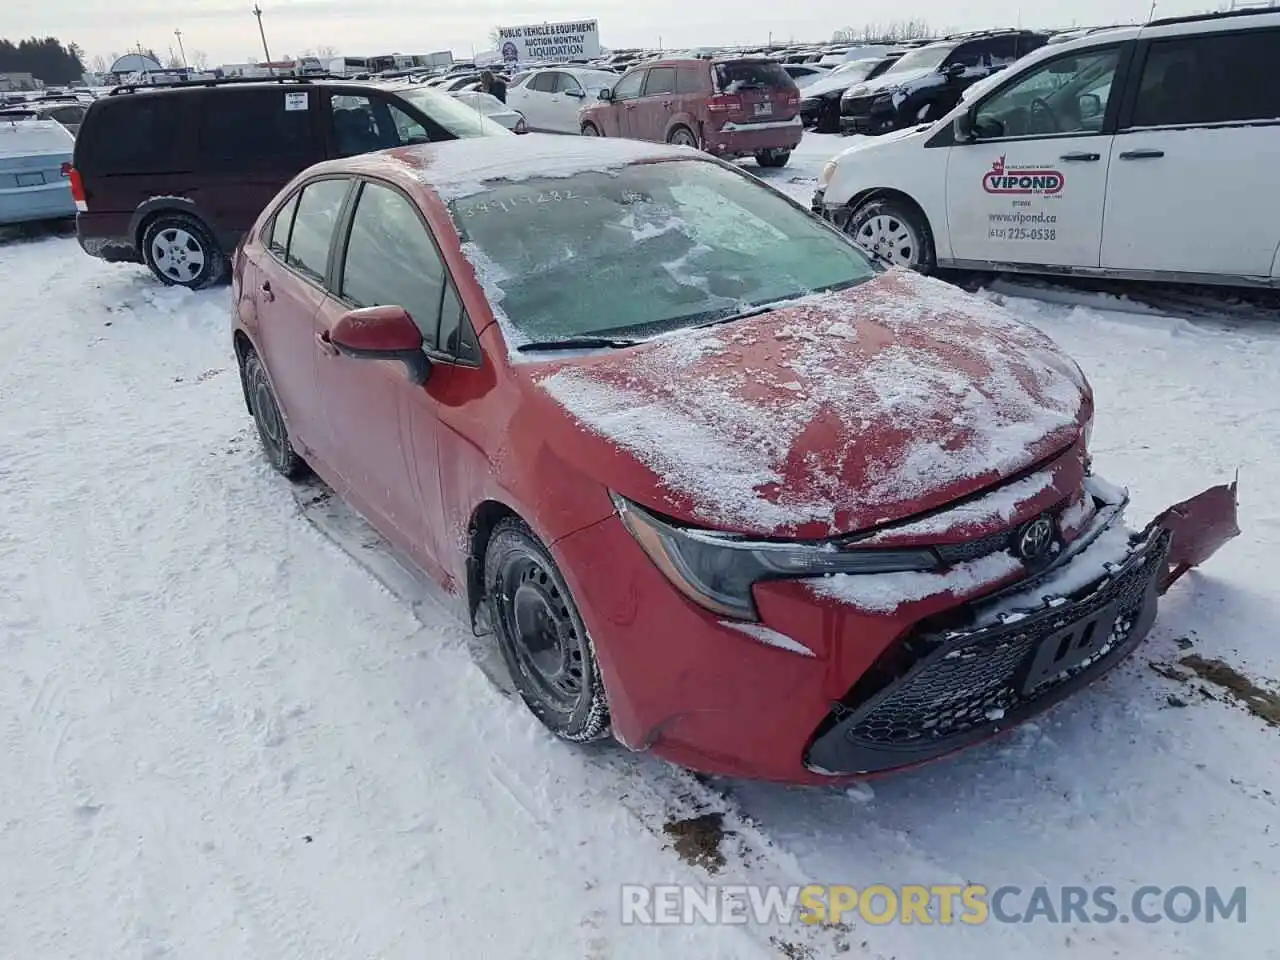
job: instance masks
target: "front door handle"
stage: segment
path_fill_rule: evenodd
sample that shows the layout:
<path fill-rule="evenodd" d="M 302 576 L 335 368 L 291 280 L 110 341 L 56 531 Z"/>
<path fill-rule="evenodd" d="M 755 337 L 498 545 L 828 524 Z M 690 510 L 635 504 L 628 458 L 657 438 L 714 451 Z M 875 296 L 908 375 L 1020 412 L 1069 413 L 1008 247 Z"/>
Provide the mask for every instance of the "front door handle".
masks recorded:
<path fill-rule="evenodd" d="M 662 102 L 662 106 L 668 108 L 672 105 L 673 101 L 669 100 L 665 100 Z"/>
<path fill-rule="evenodd" d="M 268 302 L 273 302 L 275 298 L 269 281 L 263 281 L 260 287 L 264 299 Z"/>
<path fill-rule="evenodd" d="M 1120 159 L 1124 160 L 1141 159 L 1149 159 L 1160 158 L 1164 156 L 1164 151 L 1156 149 L 1140 149 L 1136 150 L 1123 152 L 1119 154 Z"/>
<path fill-rule="evenodd" d="M 1059 160 L 1066 161 L 1095 162 L 1100 159 L 1100 154 L 1096 153 L 1080 152 L 1073 152 L 1061 156 Z"/>
<path fill-rule="evenodd" d="M 316 341 L 321 351 L 330 356 L 337 356 L 339 352 L 337 347 L 332 341 L 328 329 L 315 334 Z"/>

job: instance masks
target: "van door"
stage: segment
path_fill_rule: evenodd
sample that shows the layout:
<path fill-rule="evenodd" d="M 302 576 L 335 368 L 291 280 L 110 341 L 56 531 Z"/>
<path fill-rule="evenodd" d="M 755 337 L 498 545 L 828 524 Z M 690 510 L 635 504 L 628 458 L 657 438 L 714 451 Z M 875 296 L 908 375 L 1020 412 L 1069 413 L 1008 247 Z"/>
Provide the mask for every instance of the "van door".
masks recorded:
<path fill-rule="evenodd" d="M 213 221 L 212 226 L 221 233 L 243 233 L 286 183 L 304 169 L 323 158 L 315 115 L 318 107 L 317 91 L 303 87 L 283 85 L 266 88 L 215 87 L 204 91 L 200 99 L 197 139 L 198 175 L 192 178 L 191 200 Z"/>
<path fill-rule="evenodd" d="M 649 70 L 635 115 L 635 125 L 631 134 L 633 138 L 661 142 L 667 140 L 668 130 L 675 113 L 676 68 L 668 66 L 656 66 Z"/>
<path fill-rule="evenodd" d="M 1118 90 L 1113 97 L 1113 83 L 1127 47 L 1118 44 L 1075 51 L 1040 63 L 977 102 L 971 116 L 975 140 L 947 148 L 947 224 L 953 259 L 978 262 L 1098 267 L 1111 138 L 1108 120 L 1118 107 Z"/>
<path fill-rule="evenodd" d="M 648 71 L 644 67 L 626 73 L 614 86 L 611 112 L 617 127 L 616 135 L 625 138 L 634 138 L 640 136 L 633 131 L 637 128 L 636 113 L 642 88 Z"/>
<path fill-rule="evenodd" d="M 1280 60 L 1280 29 L 1221 31 L 1151 40 L 1144 54 L 1132 111 L 1123 119 L 1112 148 L 1101 265 L 1112 269 L 1210 274 L 1223 277 L 1269 278 L 1280 234 L 1280 218 L 1275 217 L 1274 182 L 1280 150 L 1280 83 L 1274 76 Z M 1225 19 L 1212 26 L 1231 27 Z"/>

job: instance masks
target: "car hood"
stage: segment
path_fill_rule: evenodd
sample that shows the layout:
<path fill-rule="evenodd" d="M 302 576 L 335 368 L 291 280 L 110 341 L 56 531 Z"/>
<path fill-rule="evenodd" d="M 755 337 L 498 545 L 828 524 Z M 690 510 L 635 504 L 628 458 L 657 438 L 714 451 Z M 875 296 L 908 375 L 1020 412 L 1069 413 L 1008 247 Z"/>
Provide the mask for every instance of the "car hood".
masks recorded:
<path fill-rule="evenodd" d="M 936 71 L 932 68 L 896 73 L 892 72 L 884 74 L 871 80 L 847 85 L 851 87 L 860 87 L 865 89 L 858 96 L 890 91 L 896 88 L 909 85 L 927 76 L 935 75 Z"/>
<path fill-rule="evenodd" d="M 945 505 L 1014 476 L 1076 442 L 1093 405 L 1087 382 L 1077 366 L 1046 337 L 999 306 L 911 272 L 891 271 L 848 291 L 808 297 L 730 324 L 662 336 L 636 347 L 540 365 L 531 375 L 531 407 L 556 453 L 625 497 L 686 523 L 761 536 L 821 537 L 860 531 Z"/>

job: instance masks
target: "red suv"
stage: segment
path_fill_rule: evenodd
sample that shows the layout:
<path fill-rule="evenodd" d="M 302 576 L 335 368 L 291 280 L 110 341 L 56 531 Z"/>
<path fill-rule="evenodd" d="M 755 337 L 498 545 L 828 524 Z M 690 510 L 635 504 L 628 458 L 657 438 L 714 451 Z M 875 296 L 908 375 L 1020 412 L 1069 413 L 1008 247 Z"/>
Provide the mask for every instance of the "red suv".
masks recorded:
<path fill-rule="evenodd" d="M 688 150 L 627 141 L 535 135 L 404 148 L 316 165 L 287 185 L 249 232 L 233 267 L 234 341 L 247 405 L 272 465 L 290 478 L 310 467 L 453 598 L 462 617 L 489 630 L 513 685 L 543 724 L 570 742 L 605 736 L 709 772 L 815 783 L 921 761 L 976 741 L 1035 713 L 1118 663 L 1147 633 L 1172 564 L 1202 561 L 1234 531 L 1234 490 L 1223 486 L 1136 534 L 1124 527 L 1125 492 L 1091 477 L 1086 446 L 1094 404 L 1084 375 L 1046 336 L 993 305 L 913 272 L 881 273 L 845 236 L 737 167 Z"/>
<path fill-rule="evenodd" d="M 781 65 L 770 59 L 654 60 L 625 73 L 610 90 L 600 91 L 600 102 L 583 107 L 580 118 L 583 135 L 623 137 L 698 147 L 724 159 L 753 155 L 762 167 L 783 167 L 803 135 L 798 87 Z"/>

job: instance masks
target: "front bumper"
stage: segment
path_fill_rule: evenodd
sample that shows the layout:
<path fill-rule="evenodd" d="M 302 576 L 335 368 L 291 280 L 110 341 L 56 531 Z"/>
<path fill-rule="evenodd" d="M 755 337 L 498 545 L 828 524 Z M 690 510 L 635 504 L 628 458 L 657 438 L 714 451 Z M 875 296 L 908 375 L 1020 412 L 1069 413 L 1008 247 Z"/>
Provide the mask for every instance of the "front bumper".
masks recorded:
<path fill-rule="evenodd" d="M 805 763 L 813 771 L 830 775 L 869 774 L 931 760 L 991 736 L 1042 711 L 1113 668 L 1141 642 L 1152 625 L 1172 534 L 1158 527 L 1139 543 L 1122 566 L 1069 598 L 1057 598 L 1038 609 L 1010 610 L 1008 599 L 1000 595 L 970 604 L 966 614 L 981 626 L 948 629 L 943 622 L 921 622 L 898 648 L 899 663 L 879 665 L 882 673 L 896 668 L 897 674 L 877 688 L 873 672 L 859 682 L 841 702 L 836 703 L 806 752 Z M 1035 588 L 1017 585 L 1029 608 L 1035 601 Z M 1001 617 L 990 614 L 998 605 Z"/>

